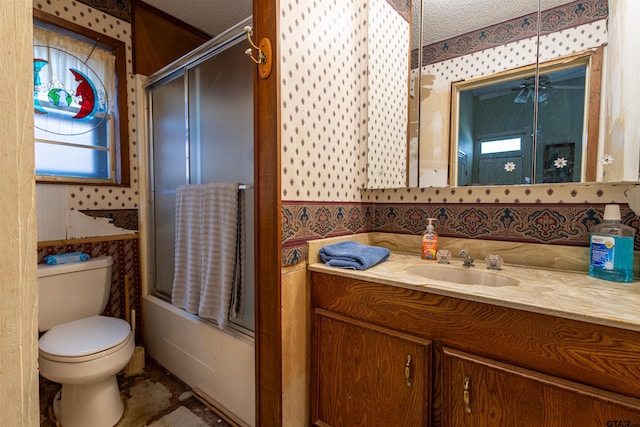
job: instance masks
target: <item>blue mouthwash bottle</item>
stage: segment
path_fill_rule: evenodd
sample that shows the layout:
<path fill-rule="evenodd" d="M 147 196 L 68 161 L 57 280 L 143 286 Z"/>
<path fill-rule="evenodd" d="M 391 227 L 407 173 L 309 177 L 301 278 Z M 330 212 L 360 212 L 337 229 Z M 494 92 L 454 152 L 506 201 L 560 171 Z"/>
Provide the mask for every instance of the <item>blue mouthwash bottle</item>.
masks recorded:
<path fill-rule="evenodd" d="M 618 205 L 606 205 L 604 214 L 603 222 L 593 227 L 590 239 L 590 261 L 589 274 L 593 277 L 616 282 L 631 282 L 633 277 L 634 238 L 635 230 L 621 223 L 620 209 Z"/>

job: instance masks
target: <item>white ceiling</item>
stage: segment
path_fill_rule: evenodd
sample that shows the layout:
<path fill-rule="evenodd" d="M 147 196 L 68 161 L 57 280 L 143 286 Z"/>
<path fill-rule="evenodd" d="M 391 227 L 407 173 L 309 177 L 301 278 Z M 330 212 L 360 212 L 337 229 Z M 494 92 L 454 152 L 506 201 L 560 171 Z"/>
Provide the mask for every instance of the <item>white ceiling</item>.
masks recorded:
<path fill-rule="evenodd" d="M 532 13 L 537 10 L 538 0 L 424 0 L 425 25 L 424 30 L 426 39 L 424 44 L 428 44 L 479 29 L 487 26 Z M 147 3 L 213 36 L 219 34 L 252 14 L 252 0 L 143 0 Z M 540 0 L 542 11 L 570 2 L 570 0 Z"/>
<path fill-rule="evenodd" d="M 429 44 L 473 31 L 515 18 L 536 12 L 538 5 L 538 0 L 425 0 L 423 5 L 424 23 L 424 34 L 425 40 L 423 44 Z M 571 0 L 540 0 L 542 10 L 550 9 L 571 2 Z"/>

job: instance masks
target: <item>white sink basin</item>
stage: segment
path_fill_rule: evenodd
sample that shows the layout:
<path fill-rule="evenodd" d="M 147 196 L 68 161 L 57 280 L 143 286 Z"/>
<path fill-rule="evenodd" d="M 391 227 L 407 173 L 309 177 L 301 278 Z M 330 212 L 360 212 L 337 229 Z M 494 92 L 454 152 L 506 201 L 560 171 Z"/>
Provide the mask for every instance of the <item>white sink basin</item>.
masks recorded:
<path fill-rule="evenodd" d="M 515 286 L 519 285 L 520 281 L 514 278 L 495 271 L 487 270 L 481 270 L 476 267 L 457 267 L 438 264 L 434 264 L 426 260 L 424 265 L 411 266 L 404 269 L 409 273 L 421 276 L 427 279 L 467 285 L 479 285 L 500 287 L 505 286 Z"/>

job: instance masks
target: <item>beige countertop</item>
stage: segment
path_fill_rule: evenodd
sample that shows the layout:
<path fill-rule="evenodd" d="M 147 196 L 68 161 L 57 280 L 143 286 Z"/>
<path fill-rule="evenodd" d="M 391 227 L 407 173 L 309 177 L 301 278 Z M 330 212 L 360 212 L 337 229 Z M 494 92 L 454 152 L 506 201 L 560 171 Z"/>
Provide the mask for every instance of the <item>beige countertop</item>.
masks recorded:
<path fill-rule="evenodd" d="M 475 267 L 465 268 L 459 258 L 454 258 L 450 264 L 445 265 L 432 261 L 422 260 L 419 255 L 393 251 L 389 259 L 366 270 L 353 270 L 329 267 L 320 262 L 316 252 L 321 246 L 337 241 L 332 239 L 326 242 L 318 241 L 310 245 L 309 270 L 345 277 L 413 289 L 425 292 L 529 311 L 626 329 L 640 331 L 640 281 L 636 280 L 630 283 L 616 283 L 590 277 L 586 272 L 578 272 L 526 267 L 506 263 L 500 271 L 487 270 L 483 259 L 476 258 Z M 461 272 L 455 270 L 472 270 L 480 273 L 504 275 L 516 279 L 518 284 L 498 286 L 491 284 L 463 284 L 429 279 L 409 271 L 417 265 L 419 269 L 440 268 L 451 269 L 452 276 Z M 358 237 L 362 243 L 371 242 L 365 238 Z"/>

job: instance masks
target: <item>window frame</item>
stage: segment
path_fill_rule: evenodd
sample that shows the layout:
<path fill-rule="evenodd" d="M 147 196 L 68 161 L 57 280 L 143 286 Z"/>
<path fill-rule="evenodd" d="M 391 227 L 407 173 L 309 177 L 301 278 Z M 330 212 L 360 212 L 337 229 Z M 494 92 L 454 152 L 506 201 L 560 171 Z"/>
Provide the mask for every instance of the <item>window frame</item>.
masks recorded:
<path fill-rule="evenodd" d="M 126 43 L 39 10 L 33 8 L 33 25 L 63 34 L 91 44 L 97 43 L 98 46 L 112 52 L 115 57 L 116 88 L 113 117 L 114 123 L 113 147 L 112 151 L 113 175 L 110 180 L 99 180 L 87 178 L 75 178 L 59 176 L 42 176 L 36 175 L 36 182 L 50 184 L 85 184 L 111 186 L 130 186 L 130 178 L 129 142 L 127 104 Z"/>

